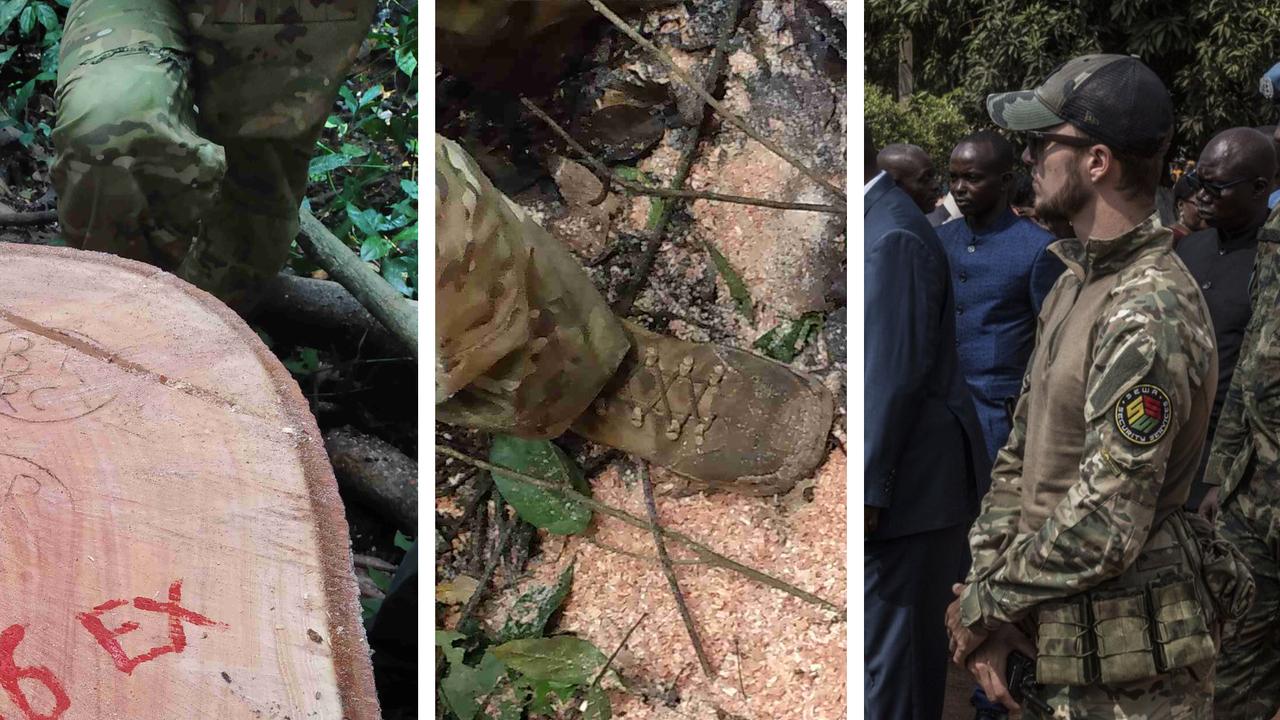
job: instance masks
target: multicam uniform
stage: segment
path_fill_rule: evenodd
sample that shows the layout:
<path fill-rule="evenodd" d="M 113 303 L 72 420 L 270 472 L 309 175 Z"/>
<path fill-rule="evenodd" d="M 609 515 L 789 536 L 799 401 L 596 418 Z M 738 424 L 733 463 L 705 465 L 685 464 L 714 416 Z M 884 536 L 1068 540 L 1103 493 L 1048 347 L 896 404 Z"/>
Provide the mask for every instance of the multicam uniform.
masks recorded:
<path fill-rule="evenodd" d="M 298 227 L 298 209 L 306 189 L 308 164 L 317 138 L 374 15 L 376 0 L 77 0 L 69 10 L 60 51 L 53 179 L 59 198 L 59 218 L 63 234 L 72 244 L 148 262 L 170 270 L 236 306 L 244 306 L 284 264 Z"/>
<path fill-rule="evenodd" d="M 1044 303 L 1035 351 L 1025 375 L 1009 441 L 997 456 L 990 490 L 969 536 L 974 562 L 961 598 L 962 622 L 966 627 L 1019 623 L 1037 640 L 1037 674 L 1057 718 L 1210 718 L 1214 646 L 1202 611 L 1198 625 L 1194 605 L 1210 603 L 1199 584 L 1184 582 L 1194 575 L 1188 551 L 1198 545 L 1180 511 L 1195 475 L 1215 389 L 1216 353 L 1207 307 L 1189 273 L 1172 252 L 1172 236 L 1153 216 L 1131 230 L 1111 240 L 1061 240 L 1050 247 L 1068 267 Z M 1163 643 L 1152 641 L 1146 602 L 1153 599 L 1159 624 L 1176 629 Z M 1026 718 L 1039 715 L 1026 705 Z"/>
<path fill-rule="evenodd" d="M 683 476 L 671 485 L 679 492 L 722 489 L 745 494 L 769 495 L 788 491 L 823 459 L 833 414 L 832 396 L 819 380 L 764 357 L 734 348 L 667 338 L 615 316 L 571 253 L 486 179 L 475 162 L 458 144 L 436 137 L 436 417 L 451 424 L 535 438 L 552 438 L 570 427 L 582 437 L 635 454 Z"/>
<path fill-rule="evenodd" d="M 1221 510 L 1218 520 L 1221 533 L 1241 550 L 1251 563 L 1258 596 L 1246 616 L 1224 628 L 1222 653 L 1217 662 L 1215 708 L 1216 716 L 1222 720 L 1269 720 L 1280 707 L 1280 311 L 1280 210 L 1275 211 L 1259 234 L 1259 243 L 1251 286 L 1254 312 L 1242 342 L 1240 359 L 1224 404 L 1205 473 L 1205 482 L 1220 487 Z"/>
<path fill-rule="evenodd" d="M 437 135 L 436 331 L 437 339 L 436 396 L 438 418 L 452 424 L 531 437 L 553 437 L 563 432 L 589 405 L 621 363 L 630 346 L 621 324 L 571 253 L 493 186 L 468 154 L 454 142 Z"/>

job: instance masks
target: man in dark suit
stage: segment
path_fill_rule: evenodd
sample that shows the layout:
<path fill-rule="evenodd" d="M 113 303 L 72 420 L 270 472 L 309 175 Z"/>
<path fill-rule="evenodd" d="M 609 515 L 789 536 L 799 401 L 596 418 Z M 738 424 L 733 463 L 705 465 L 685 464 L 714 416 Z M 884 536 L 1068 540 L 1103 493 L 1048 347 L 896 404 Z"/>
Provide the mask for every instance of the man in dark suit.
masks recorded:
<path fill-rule="evenodd" d="M 937 720 L 941 713 L 949 645 L 941 616 L 951 598 L 950 584 L 965 571 L 965 541 L 968 525 L 977 512 L 979 479 L 987 476 L 990 466 L 980 425 L 957 360 L 954 301 L 947 258 L 931 226 L 910 198 L 885 173 L 877 171 L 874 149 L 868 145 L 864 161 L 865 301 L 864 517 L 867 539 L 864 557 L 865 717 L 880 720 Z"/>

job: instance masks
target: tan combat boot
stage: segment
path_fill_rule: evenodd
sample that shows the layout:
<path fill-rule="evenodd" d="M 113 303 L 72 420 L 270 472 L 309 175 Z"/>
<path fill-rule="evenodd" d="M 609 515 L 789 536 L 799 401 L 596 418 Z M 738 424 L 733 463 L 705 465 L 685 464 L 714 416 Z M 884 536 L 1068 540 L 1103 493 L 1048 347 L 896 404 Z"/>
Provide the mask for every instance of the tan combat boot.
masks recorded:
<path fill-rule="evenodd" d="M 686 342 L 656 334 L 632 323 L 623 322 L 633 345 L 615 376 L 571 428 L 587 439 L 629 452 L 690 479 L 683 491 L 722 490 L 751 495 L 768 495 L 788 492 L 796 482 L 812 473 L 825 456 L 826 439 L 833 420 L 833 400 L 829 391 L 817 380 L 777 362 L 746 351 L 705 343 Z"/>

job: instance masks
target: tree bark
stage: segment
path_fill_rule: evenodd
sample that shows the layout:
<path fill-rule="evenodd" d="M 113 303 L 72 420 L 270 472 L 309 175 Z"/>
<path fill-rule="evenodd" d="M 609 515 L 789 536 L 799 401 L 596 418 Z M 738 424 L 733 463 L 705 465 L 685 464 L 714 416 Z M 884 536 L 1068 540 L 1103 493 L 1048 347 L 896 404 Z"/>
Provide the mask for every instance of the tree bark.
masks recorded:
<path fill-rule="evenodd" d="M 336 334 L 351 346 L 360 348 L 362 356 L 390 357 L 403 356 L 407 351 L 404 344 L 381 323 L 340 284 L 333 281 L 279 274 L 271 285 L 257 311 L 256 323 L 262 326 L 273 337 L 286 337 L 300 344 L 321 347 Z"/>
<path fill-rule="evenodd" d="M 340 489 L 349 497 L 369 507 L 391 521 L 405 534 L 413 537 L 417 537 L 417 463 L 390 444 L 346 426 L 332 430 L 325 434 L 325 443 Z"/>
<path fill-rule="evenodd" d="M 361 260 L 305 208 L 300 210 L 300 231 L 298 242 L 306 254 L 346 289 L 393 334 L 402 341 L 413 356 L 418 358 L 417 307 L 393 288 L 366 263 Z"/>

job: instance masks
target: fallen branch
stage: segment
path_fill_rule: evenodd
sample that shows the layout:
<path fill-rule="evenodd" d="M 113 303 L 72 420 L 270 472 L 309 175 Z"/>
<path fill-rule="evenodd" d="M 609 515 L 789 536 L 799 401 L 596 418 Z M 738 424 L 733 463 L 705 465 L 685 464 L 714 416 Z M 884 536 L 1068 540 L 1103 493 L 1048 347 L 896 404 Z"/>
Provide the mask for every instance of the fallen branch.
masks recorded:
<path fill-rule="evenodd" d="M 348 426 L 331 430 L 324 435 L 324 440 L 340 489 L 390 520 L 408 536 L 417 537 L 417 463 L 386 442 L 358 431 Z"/>
<path fill-rule="evenodd" d="M 644 554 L 623 549 L 600 541 L 588 535 L 581 536 L 585 542 L 608 552 L 614 553 L 642 561 L 656 564 L 660 562 L 658 557 Z M 671 560 L 671 565 L 704 565 L 707 563 L 702 560 Z"/>
<path fill-rule="evenodd" d="M 475 591 L 469 599 L 461 614 L 455 627 L 461 627 L 466 620 L 470 618 L 478 607 L 495 573 L 510 540 L 512 530 L 518 523 L 512 523 L 504 528 L 498 539 L 496 551 L 490 555 L 487 561 L 482 575 Z M 483 544 L 481 539 L 478 543 Z"/>
<path fill-rule="evenodd" d="M 626 644 L 631 636 L 648 615 L 647 611 L 641 615 L 626 633 L 621 641 L 608 658 L 588 688 L 587 695 L 596 688 L 616 657 Z"/>
<path fill-rule="evenodd" d="M 657 528 L 664 537 L 677 541 L 691 550 L 709 564 L 736 572 L 755 581 L 788 594 L 837 614 L 842 621 L 847 613 L 844 608 L 775 577 L 720 554 L 692 538 L 679 532 L 665 528 Z M 500 467 L 437 443 L 435 452 L 490 472 L 498 472 L 509 478 L 579 502 L 599 512 L 641 529 L 653 531 L 654 527 L 648 522 L 627 512 L 603 503 L 569 488 L 559 486 L 538 478 L 506 468 Z"/>
<path fill-rule="evenodd" d="M 284 337 L 296 340 L 298 344 L 323 347 L 336 334 L 353 346 L 361 347 L 361 356 L 392 357 L 404 354 L 403 344 L 340 284 L 334 281 L 280 274 L 268 287 L 254 320 L 274 338 Z"/>
<path fill-rule="evenodd" d="M 707 677 L 714 677 L 714 672 L 701 642 L 691 613 L 688 608 L 673 569 L 663 541 L 661 526 L 659 524 L 648 463 L 642 463 L 641 471 L 643 491 L 648 515 L 660 563 L 702 670 Z"/>
<path fill-rule="evenodd" d="M 660 60 L 675 76 L 679 78 L 728 121 L 794 167 L 841 201 L 847 200 L 845 193 L 814 171 L 749 126 L 741 117 L 734 113 L 709 94 L 699 83 L 676 65 L 669 55 L 641 35 L 599 0 L 586 0 L 589 4 L 625 34 Z"/>
<path fill-rule="evenodd" d="M 377 570 L 384 572 L 393 573 L 397 567 L 393 564 L 376 557 L 357 553 L 353 555 L 353 562 L 354 566 Z"/>
<path fill-rule="evenodd" d="M 593 167 L 603 182 L 616 184 L 632 192 L 643 195 L 667 198 L 693 200 L 700 199 L 788 210 L 797 210 L 846 215 L 846 209 L 842 206 L 822 204 L 788 202 L 702 191 L 678 190 L 651 187 L 628 180 L 614 173 L 601 161 L 571 136 L 552 118 L 525 97 L 520 101 L 536 116 L 549 126 L 553 131 Z"/>
<path fill-rule="evenodd" d="M 644 252 L 637 264 L 631 280 L 621 293 L 613 311 L 622 317 L 628 315 L 640 291 L 645 285 L 661 244 L 666 227 L 672 215 L 675 203 L 664 203 L 647 241 Z M 730 0 L 726 18 L 720 32 L 711 64 L 708 70 L 706 88 L 708 93 L 714 92 L 726 65 L 728 46 L 736 26 L 742 0 Z M 710 117 L 708 106 L 702 105 L 702 116 L 680 158 L 670 187 L 674 190 L 682 190 L 690 172 L 704 128 L 708 125 Z"/>
<path fill-rule="evenodd" d="M 418 358 L 417 307 L 394 289 L 366 263 L 353 254 L 350 249 L 304 207 L 300 212 L 300 229 L 298 244 L 308 256 L 344 287 L 375 317 L 402 342 L 414 357 Z"/>
<path fill-rule="evenodd" d="M 56 210 L 44 210 L 44 211 L 0 213 L 0 226 L 32 226 L 56 223 L 58 218 Z"/>

